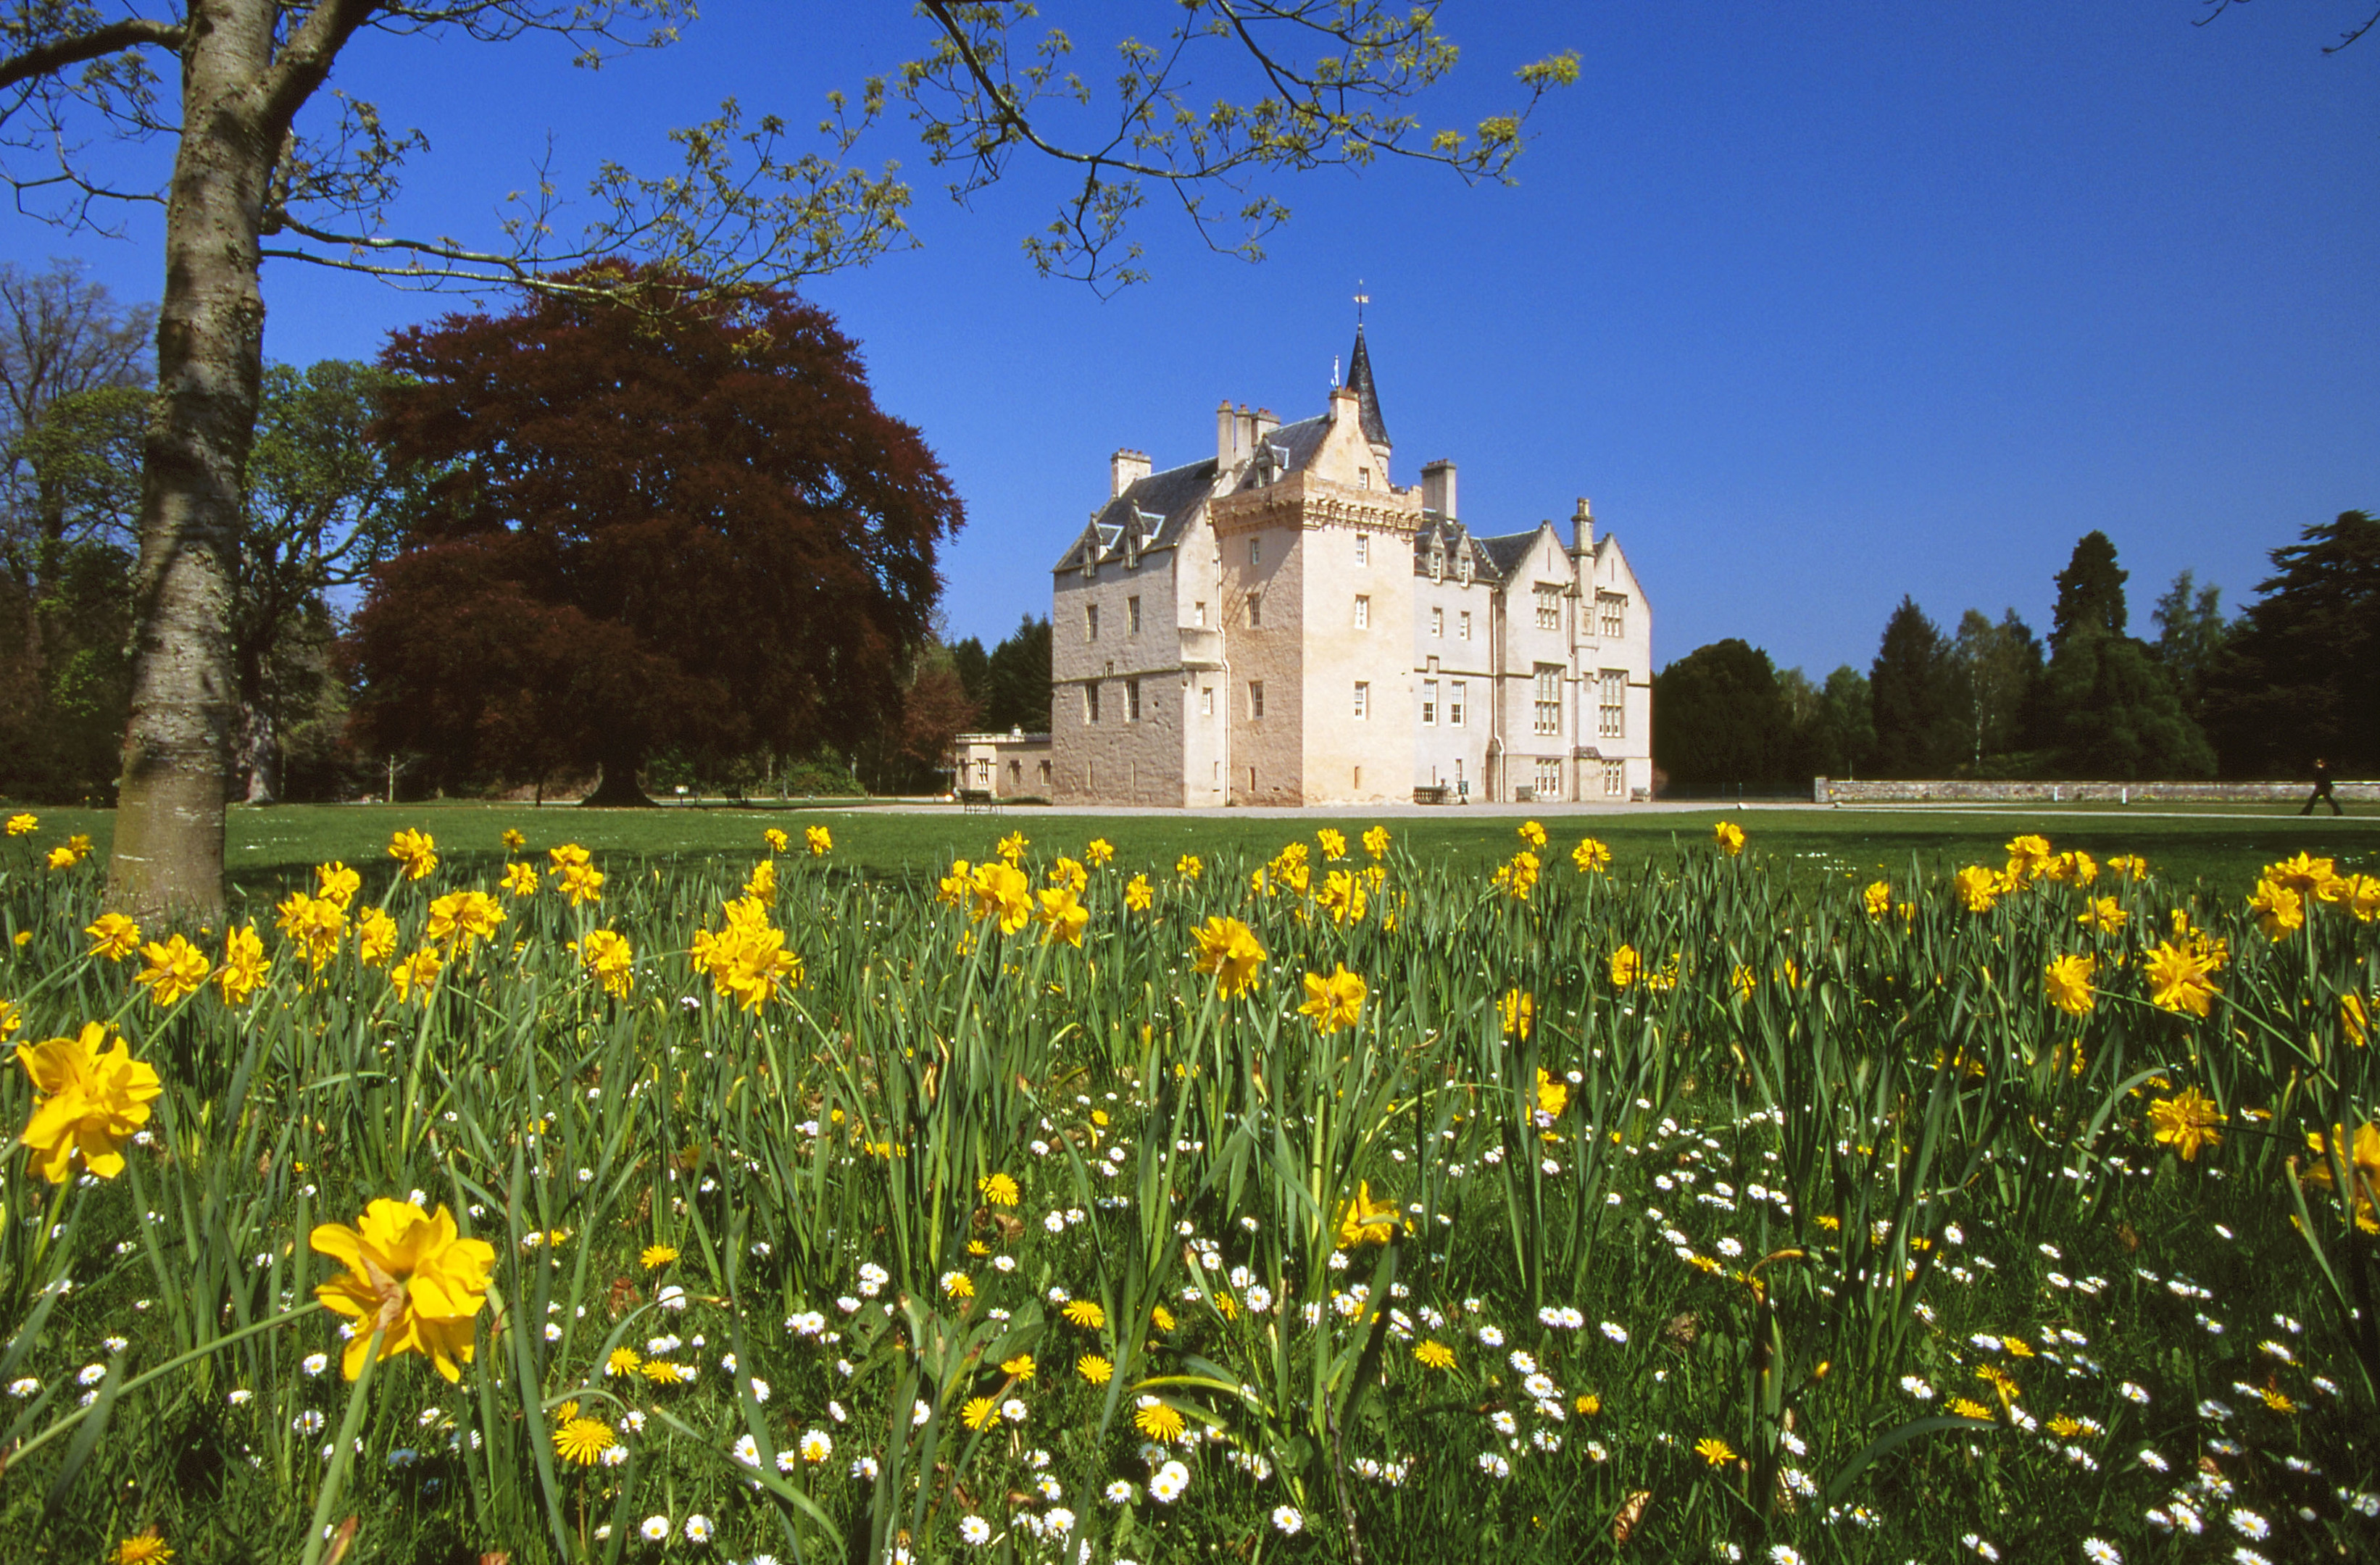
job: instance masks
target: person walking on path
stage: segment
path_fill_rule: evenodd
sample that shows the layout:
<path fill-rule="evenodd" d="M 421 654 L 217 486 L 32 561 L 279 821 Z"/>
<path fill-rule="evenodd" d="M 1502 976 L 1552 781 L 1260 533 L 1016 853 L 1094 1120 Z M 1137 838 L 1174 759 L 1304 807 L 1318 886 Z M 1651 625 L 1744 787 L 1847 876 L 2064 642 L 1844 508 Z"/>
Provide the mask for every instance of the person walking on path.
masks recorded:
<path fill-rule="evenodd" d="M 2316 758 L 2313 766 L 2313 791 L 2300 811 L 2301 816 L 2310 815 L 2317 801 L 2328 803 L 2335 816 L 2343 815 L 2343 810 L 2335 796 L 2327 759 Z"/>

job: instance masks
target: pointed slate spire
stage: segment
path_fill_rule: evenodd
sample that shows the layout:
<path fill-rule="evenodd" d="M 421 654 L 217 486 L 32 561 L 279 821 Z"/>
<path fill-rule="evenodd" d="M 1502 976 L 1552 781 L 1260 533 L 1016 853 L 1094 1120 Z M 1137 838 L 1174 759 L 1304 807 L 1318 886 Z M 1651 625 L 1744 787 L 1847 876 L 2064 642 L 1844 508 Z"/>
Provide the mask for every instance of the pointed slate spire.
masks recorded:
<path fill-rule="evenodd" d="M 1381 415 L 1363 328 L 1359 321 L 1345 384 L 1358 394 L 1362 427 L 1367 442 L 1375 445 L 1387 446 L 1391 443 Z"/>

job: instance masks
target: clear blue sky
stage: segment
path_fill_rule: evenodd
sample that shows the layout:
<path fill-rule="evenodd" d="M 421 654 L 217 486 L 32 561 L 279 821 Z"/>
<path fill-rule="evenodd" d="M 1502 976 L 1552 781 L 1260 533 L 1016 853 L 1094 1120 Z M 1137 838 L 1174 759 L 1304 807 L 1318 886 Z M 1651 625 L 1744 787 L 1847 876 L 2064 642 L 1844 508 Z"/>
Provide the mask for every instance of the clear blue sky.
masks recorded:
<path fill-rule="evenodd" d="M 1384 166 L 1278 182 L 1295 216 L 1258 267 L 1209 254 L 1154 197 L 1138 228 L 1156 278 L 1112 299 L 1032 274 L 1018 240 L 1047 219 L 1062 178 L 1020 159 L 1012 183 L 960 211 L 898 126 L 861 152 L 904 161 L 924 248 L 809 286 L 864 345 L 880 403 L 921 428 L 964 493 L 971 521 L 945 559 L 951 631 L 992 641 L 1049 601 L 1048 568 L 1105 491 L 1107 454 L 1132 444 L 1166 466 L 1205 455 L 1220 397 L 1301 416 L 1321 409 L 1359 276 L 1400 483 L 1440 455 L 1459 462 L 1464 519 L 1490 533 L 1566 516 L 1581 494 L 1623 542 L 1656 607 L 1657 662 L 1735 635 L 1813 673 L 1870 661 L 1889 609 L 1908 591 L 1947 628 L 1970 605 L 2046 626 L 2053 576 L 2082 532 L 2106 529 L 2130 571 L 2134 623 L 2185 565 L 2244 601 L 2275 547 L 2344 508 L 2380 506 L 2380 35 L 2328 58 L 2320 49 L 2370 9 L 2362 0 L 2240 6 L 2204 29 L 2195 0 L 2013 0 L 1998 6 L 1452 3 L 1440 22 L 1464 52 L 1455 81 L 1419 107 L 1426 121 L 1465 124 L 1513 100 L 1512 68 L 1560 47 L 1579 51 L 1583 79 L 1541 110 L 1516 188 L 1468 188 L 1437 169 Z M 366 39 L 331 83 L 429 134 L 391 226 L 492 238 L 496 205 L 546 154 L 568 191 L 602 158 L 658 171 L 667 127 L 705 116 L 727 94 L 807 127 L 825 92 L 920 51 L 927 34 L 905 5 L 711 0 L 678 47 L 580 73 L 554 47 Z M 265 276 L 273 358 L 370 357 L 389 330 L 459 305 L 279 262 Z M 127 241 L 67 235 L 11 215 L 0 258 L 78 255 L 123 296 L 157 294 L 155 224 L 135 212 Z M 1123 30 L 1163 28 L 1170 6 L 1054 6 L 1096 74 Z"/>

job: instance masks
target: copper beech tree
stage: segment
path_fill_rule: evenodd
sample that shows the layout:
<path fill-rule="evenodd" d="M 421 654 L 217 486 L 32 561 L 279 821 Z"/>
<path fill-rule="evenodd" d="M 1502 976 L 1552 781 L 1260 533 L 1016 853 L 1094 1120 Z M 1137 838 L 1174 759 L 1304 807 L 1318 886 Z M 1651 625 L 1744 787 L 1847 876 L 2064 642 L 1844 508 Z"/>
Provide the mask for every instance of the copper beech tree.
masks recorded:
<path fill-rule="evenodd" d="M 781 289 L 716 290 L 705 278 L 622 267 L 636 309 L 594 291 L 532 295 L 507 315 L 461 314 L 396 334 L 382 362 L 396 377 L 379 431 L 392 460 L 434 475 L 400 552 L 375 570 L 347 645 L 358 688 L 354 732 L 370 750 L 420 752 L 438 779 L 524 782 L 601 767 L 596 803 L 642 803 L 636 771 L 654 746 L 710 758 L 856 742 L 891 724 L 903 709 L 905 663 L 926 637 L 939 587 L 936 550 L 964 521 L 960 501 L 917 431 L 875 406 L 855 345 L 824 311 Z"/>

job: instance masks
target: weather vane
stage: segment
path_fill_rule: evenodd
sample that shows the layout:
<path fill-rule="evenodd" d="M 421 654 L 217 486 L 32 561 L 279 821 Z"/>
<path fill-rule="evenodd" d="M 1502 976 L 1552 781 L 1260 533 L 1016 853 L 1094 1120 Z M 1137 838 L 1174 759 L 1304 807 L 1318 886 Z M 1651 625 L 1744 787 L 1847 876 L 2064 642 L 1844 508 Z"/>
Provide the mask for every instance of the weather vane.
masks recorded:
<path fill-rule="evenodd" d="M 1363 281 L 1359 277 L 1356 293 L 1353 296 L 1357 306 L 1358 326 L 1363 324 L 1363 309 L 1369 301 L 1368 292 L 1364 291 L 1365 287 Z"/>

